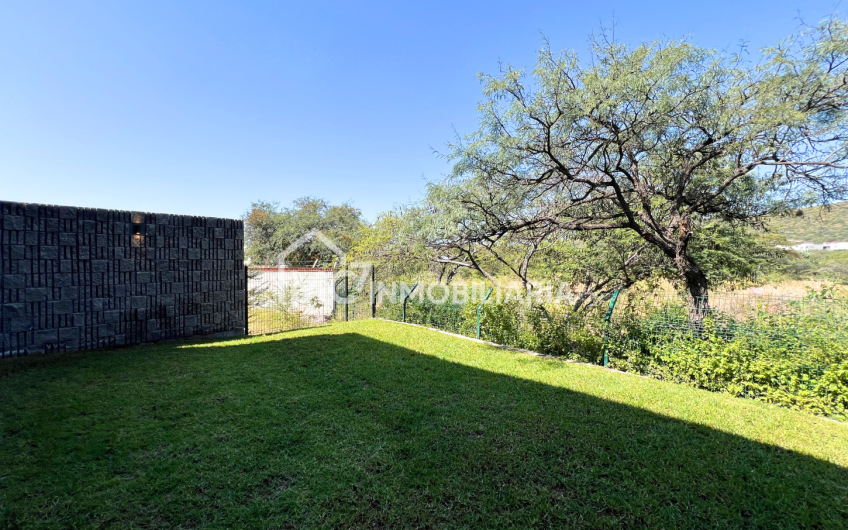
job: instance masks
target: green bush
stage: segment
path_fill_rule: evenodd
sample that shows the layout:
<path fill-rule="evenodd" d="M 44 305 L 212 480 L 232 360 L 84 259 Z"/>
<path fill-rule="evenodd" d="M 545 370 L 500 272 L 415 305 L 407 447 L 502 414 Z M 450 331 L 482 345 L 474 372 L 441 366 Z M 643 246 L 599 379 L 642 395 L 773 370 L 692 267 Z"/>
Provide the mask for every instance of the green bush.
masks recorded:
<path fill-rule="evenodd" d="M 848 345 L 843 334 L 820 324 L 784 317 L 774 317 L 760 334 L 749 330 L 728 340 L 720 335 L 714 321 L 706 319 L 702 335 L 679 333 L 656 338 L 652 341 L 633 339 L 622 341 L 611 362 L 613 367 L 671 381 L 782 405 L 795 409 L 845 419 L 848 411 Z"/>

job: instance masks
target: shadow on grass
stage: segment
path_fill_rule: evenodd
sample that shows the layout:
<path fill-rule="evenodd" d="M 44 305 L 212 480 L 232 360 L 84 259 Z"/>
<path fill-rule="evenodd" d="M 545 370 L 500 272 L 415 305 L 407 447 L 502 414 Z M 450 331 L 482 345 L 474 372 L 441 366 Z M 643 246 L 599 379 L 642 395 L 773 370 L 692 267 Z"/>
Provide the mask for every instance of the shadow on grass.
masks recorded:
<path fill-rule="evenodd" d="M 122 350 L 42 367 L 6 379 L 0 393 L 0 524 L 2 528 L 51 526 L 330 527 L 469 528 L 564 526 L 583 528 L 842 528 L 848 526 L 848 470 L 814 458 L 592 396 L 441 360 L 358 334 L 289 337 L 276 341 L 162 351 L 152 348 L 127 356 Z"/>

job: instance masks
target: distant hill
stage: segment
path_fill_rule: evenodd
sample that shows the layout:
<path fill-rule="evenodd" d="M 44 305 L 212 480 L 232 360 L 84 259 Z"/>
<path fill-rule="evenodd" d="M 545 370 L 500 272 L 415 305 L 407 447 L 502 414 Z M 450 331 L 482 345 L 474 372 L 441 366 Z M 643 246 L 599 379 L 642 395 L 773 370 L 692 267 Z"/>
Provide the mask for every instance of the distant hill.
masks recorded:
<path fill-rule="evenodd" d="M 816 243 L 821 243 L 831 241 L 837 241 L 844 242 L 848 241 L 848 202 L 833 204 L 829 211 L 816 207 L 801 210 L 804 215 L 773 219 L 769 224 L 770 231 L 783 235 L 788 239 L 796 241 L 810 241 Z"/>

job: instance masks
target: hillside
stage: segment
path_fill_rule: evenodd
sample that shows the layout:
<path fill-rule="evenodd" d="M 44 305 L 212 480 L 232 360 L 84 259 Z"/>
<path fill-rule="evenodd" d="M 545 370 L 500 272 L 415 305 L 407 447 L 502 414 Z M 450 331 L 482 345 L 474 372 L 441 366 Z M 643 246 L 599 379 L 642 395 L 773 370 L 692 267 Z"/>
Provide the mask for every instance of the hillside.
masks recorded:
<path fill-rule="evenodd" d="M 848 241 L 848 202 L 834 204 L 829 211 L 816 207 L 805 209 L 802 216 L 781 218 L 774 219 L 769 225 L 771 231 L 778 234 L 784 235 L 787 239 L 797 241 L 810 241 L 816 243 L 821 243 L 829 241 Z"/>

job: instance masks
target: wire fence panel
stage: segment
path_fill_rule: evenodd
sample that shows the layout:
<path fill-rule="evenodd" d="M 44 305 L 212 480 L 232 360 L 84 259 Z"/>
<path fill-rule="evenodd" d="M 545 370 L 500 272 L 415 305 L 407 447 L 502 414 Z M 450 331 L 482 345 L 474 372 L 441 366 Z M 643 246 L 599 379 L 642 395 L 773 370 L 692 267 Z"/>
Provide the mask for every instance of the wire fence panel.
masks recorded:
<path fill-rule="evenodd" d="M 335 269 L 330 266 L 315 266 L 273 267 L 258 267 L 250 268 L 248 274 L 248 330 L 251 335 L 258 335 L 324 324 L 332 320 L 336 311 L 334 291 Z"/>
<path fill-rule="evenodd" d="M 480 297 L 458 302 L 455 288 L 434 284 L 406 284 L 399 282 L 382 286 L 377 301 L 377 317 L 427 326 L 501 344 L 598 364 L 717 391 L 723 391 L 837 417 L 848 417 L 848 301 L 813 292 L 808 296 L 765 296 L 748 293 L 713 293 L 706 300 L 691 301 L 687 296 L 674 293 L 621 293 L 611 314 L 608 301 L 583 311 L 575 311 L 567 300 L 541 301 L 528 297 L 511 299 L 500 294 L 486 301 Z"/>
<path fill-rule="evenodd" d="M 808 296 L 765 296 L 746 293 L 711 293 L 708 299 L 695 301 L 682 294 L 622 292 L 609 312 L 610 300 L 578 311 L 568 299 L 546 299 L 498 294 L 489 299 L 482 287 L 381 280 L 370 265 L 304 264 L 282 268 L 260 267 L 248 271 L 249 333 L 261 334 L 374 317 L 422 325 L 488 341 L 638 373 L 837 416 L 848 415 L 848 301 L 813 292 Z"/>
<path fill-rule="evenodd" d="M 793 337 L 817 329 L 827 329 L 837 333 L 844 333 L 848 322 L 848 302 L 838 299 L 817 297 L 753 295 L 746 293 L 714 293 L 695 304 L 684 295 L 672 293 L 652 293 L 646 295 L 627 297 L 620 303 L 616 315 L 617 320 L 633 320 L 641 322 L 646 333 L 659 336 L 703 331 L 703 323 L 708 320 L 713 326 L 712 333 L 725 339 L 730 340 L 745 335 L 769 337 L 779 341 L 789 335 Z M 694 306 L 706 308 L 698 321 L 693 323 Z"/>
<path fill-rule="evenodd" d="M 337 263 L 321 263 L 316 262 L 276 267 L 253 267 L 248 269 L 248 331 L 250 335 L 260 335 L 327 324 L 331 322 L 370 318 L 372 314 L 372 275 L 370 267 L 358 267 L 352 270 Z"/>

